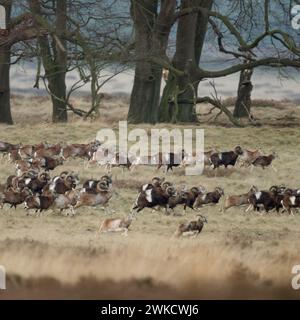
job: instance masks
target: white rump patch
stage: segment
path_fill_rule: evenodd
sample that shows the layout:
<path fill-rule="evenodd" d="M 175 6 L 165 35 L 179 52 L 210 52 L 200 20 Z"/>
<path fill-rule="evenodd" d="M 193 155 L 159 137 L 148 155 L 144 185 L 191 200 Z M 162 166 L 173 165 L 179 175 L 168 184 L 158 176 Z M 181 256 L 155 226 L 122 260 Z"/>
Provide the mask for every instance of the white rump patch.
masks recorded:
<path fill-rule="evenodd" d="M 89 181 L 88 186 L 89 184 L 89 188 L 92 188 L 93 184 L 93 181 Z"/>
<path fill-rule="evenodd" d="M 27 178 L 26 180 L 25 178 L 25 184 L 27 185 L 31 182 L 31 178 Z"/>

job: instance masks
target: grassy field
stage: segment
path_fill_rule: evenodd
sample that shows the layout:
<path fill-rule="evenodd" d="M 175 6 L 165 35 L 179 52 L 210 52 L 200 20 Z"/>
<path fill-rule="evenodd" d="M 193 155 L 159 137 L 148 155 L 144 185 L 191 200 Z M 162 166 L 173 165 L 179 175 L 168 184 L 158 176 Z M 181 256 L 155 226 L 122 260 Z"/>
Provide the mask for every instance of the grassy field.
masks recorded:
<path fill-rule="evenodd" d="M 189 211 L 185 216 L 181 207 L 177 207 L 175 216 L 144 209 L 133 223 L 127 238 L 117 234 L 107 234 L 96 237 L 96 231 L 101 221 L 107 216 L 101 208 L 79 208 L 75 217 L 62 216 L 49 212 L 37 218 L 33 213 L 27 217 L 21 205 L 16 211 L 5 207 L 0 213 L 0 265 L 4 265 L 8 275 L 6 292 L 0 292 L 0 298 L 190 298 L 300 298 L 300 292 L 291 289 L 292 266 L 300 263 L 300 215 L 291 216 L 273 213 L 267 214 L 245 213 L 243 208 L 233 208 L 221 214 L 219 206 L 202 208 L 201 213 L 206 216 L 208 221 L 199 237 L 174 238 L 174 233 L 179 223 L 195 219 L 195 212 Z M 289 103 L 273 104 L 267 102 L 254 110 L 254 115 L 266 126 L 260 127 L 233 128 L 224 117 L 219 117 L 216 123 L 202 124 L 198 127 L 205 129 L 205 141 L 206 149 L 214 147 L 220 150 L 230 150 L 237 145 L 251 149 L 259 146 L 267 154 L 274 150 L 280 155 L 274 164 L 278 171 L 257 169 L 252 170 L 241 168 L 220 169 L 216 175 L 210 170 L 206 170 L 202 176 L 185 176 L 183 169 L 178 168 L 166 178 L 178 185 L 186 184 L 190 187 L 201 184 L 210 190 L 217 186 L 224 188 L 226 194 L 246 193 L 253 184 L 264 190 L 275 184 L 286 184 L 291 187 L 300 187 L 299 177 L 300 171 L 299 149 L 300 133 L 299 126 L 300 108 Z M 127 110 L 127 101 L 123 99 L 107 99 L 104 103 L 100 119 L 84 121 L 72 116 L 68 124 L 50 125 L 50 102 L 45 98 L 13 97 L 13 113 L 16 120 L 15 127 L 0 126 L 1 140 L 13 142 L 34 143 L 46 140 L 50 142 L 86 142 L 94 139 L 99 129 L 106 127 L 117 129 L 119 120 L 124 120 Z M 109 205 L 116 212 L 110 216 L 123 216 L 128 214 L 137 194 L 137 188 L 159 174 L 151 167 L 139 167 L 133 174 L 118 168 L 113 169 L 113 184 L 116 192 Z M 82 181 L 105 174 L 104 168 L 94 167 L 85 168 L 81 160 L 70 160 L 62 167 L 57 169 L 53 174 L 69 169 L 78 172 Z M 14 173 L 14 166 L 3 161 L 0 164 L 0 183 L 4 182 L 7 176 Z M 88 105 L 88 99 L 77 100 L 77 106 L 83 108 Z"/>

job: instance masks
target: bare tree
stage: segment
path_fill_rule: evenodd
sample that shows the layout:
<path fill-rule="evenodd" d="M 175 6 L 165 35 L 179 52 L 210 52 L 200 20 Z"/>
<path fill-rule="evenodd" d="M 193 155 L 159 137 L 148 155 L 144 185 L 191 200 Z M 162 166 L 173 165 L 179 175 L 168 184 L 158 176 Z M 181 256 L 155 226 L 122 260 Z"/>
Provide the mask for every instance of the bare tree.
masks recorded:
<path fill-rule="evenodd" d="M 9 124 L 13 124 L 10 107 L 10 81 L 9 77 L 10 73 L 10 66 L 18 62 L 23 55 L 22 50 L 13 50 L 16 44 L 26 40 L 32 39 L 36 37 L 36 32 L 32 26 L 32 20 L 29 14 L 17 12 L 13 15 L 13 0 L 1 0 L 0 3 L 3 13 L 5 12 L 5 20 L 6 28 L 1 30 L 0 31 L 0 122 Z M 13 57 L 16 60 L 11 61 Z"/>
<path fill-rule="evenodd" d="M 167 85 L 162 100 L 164 106 L 166 101 L 173 102 L 175 111 L 179 115 L 178 111 L 188 104 L 192 105 L 189 111 L 190 119 L 182 118 L 184 122 L 193 120 L 194 109 L 197 101 L 203 101 L 203 98 L 195 99 L 196 91 L 193 98 L 191 89 L 188 99 L 180 99 L 180 95 L 187 92 L 187 87 L 192 88 L 195 82 L 210 78 L 225 77 L 229 75 L 247 70 L 252 70 L 257 67 L 264 66 L 279 68 L 284 67 L 300 67 L 300 50 L 291 32 L 286 32 L 284 27 L 280 27 L 272 25 L 269 10 L 265 9 L 265 25 L 260 24 L 260 30 L 252 29 L 251 37 L 236 26 L 233 19 L 227 14 L 221 14 L 216 6 L 213 11 L 200 5 L 198 7 L 186 2 L 187 6 L 183 7 L 175 14 L 174 21 L 179 20 L 178 25 L 178 32 L 180 32 L 180 20 L 187 16 L 191 19 L 187 23 L 189 24 L 193 15 L 200 12 L 209 17 L 209 21 L 213 21 L 212 28 L 218 22 L 225 31 L 230 43 L 236 45 L 228 47 L 223 43 L 223 33 L 217 37 L 218 41 L 218 45 L 222 52 L 232 55 L 236 59 L 237 63 L 220 70 L 205 70 L 202 65 L 198 65 L 195 60 L 184 56 L 180 68 L 172 60 L 172 64 L 167 57 L 159 62 L 171 71 L 171 78 L 177 79 L 178 83 L 171 87 Z M 249 100 L 251 93 L 251 83 L 245 90 L 241 90 L 242 106 Z M 263 44 L 266 41 L 272 42 L 273 50 L 263 50 Z M 180 86 L 179 80 L 183 78 L 190 78 L 185 87 Z M 186 44 L 190 37 L 184 33 L 186 37 L 182 36 L 180 40 Z M 180 121 L 180 117 L 176 119 L 171 117 L 166 120 L 163 116 L 162 121 Z M 233 118 L 233 115 L 227 110 L 230 119 L 237 123 Z M 247 82 L 242 79 L 241 85 L 245 86 Z M 244 71 L 243 75 L 250 71 Z M 260 8 L 256 8 L 259 13 Z M 191 29 L 188 34 L 192 33 Z M 251 71 L 248 75 L 252 75 Z"/>
<path fill-rule="evenodd" d="M 12 124 L 13 122 L 11 114 L 10 97 L 10 83 L 9 79 L 10 69 L 10 45 L 0 46 L 0 123 Z M 11 1 L 0 1 L 0 5 L 4 7 L 5 13 L 6 27 L 7 29 L 0 30 L 0 40 L 7 36 L 9 32 L 9 28 L 11 17 Z"/>
<path fill-rule="evenodd" d="M 129 48 L 127 36 L 119 31 L 125 26 L 130 17 L 121 11 L 122 3 L 118 0 L 110 0 L 101 3 L 97 0 L 90 0 L 88 8 L 85 1 L 79 0 L 70 1 L 34 0 L 25 0 L 13 3 L 15 10 L 20 15 L 15 17 L 10 25 L 11 29 L 6 31 L 5 37 L 0 38 L 0 48 L 5 54 L 7 60 L 10 55 L 12 46 L 18 47 L 18 51 L 23 45 L 22 52 L 16 61 L 21 58 L 25 61 L 36 58 L 37 64 L 37 73 L 34 88 L 40 88 L 40 80 L 42 80 L 52 100 L 53 110 L 53 122 L 67 122 L 67 111 L 71 111 L 80 116 L 87 117 L 99 112 L 100 101 L 102 96 L 101 92 L 102 86 L 125 68 L 119 64 L 123 60 L 128 60 L 128 52 Z M 91 109 L 87 111 L 81 110 L 73 106 L 70 102 L 70 95 L 90 82 L 92 101 Z M 67 91 L 66 84 L 67 72 L 78 71 L 79 78 Z M 10 110 L 9 103 L 9 90 L 5 90 L 6 94 L 1 96 L 6 100 L 6 104 L 0 104 L 6 106 L 5 110 Z M 10 63 L 0 63 L 0 70 L 9 70 Z M 1 77 L 2 82 L 6 78 L 7 88 L 9 88 L 9 75 L 6 71 L 6 77 Z M 4 117 L 6 122 L 12 122 L 11 118 Z M 104 78 L 103 71 L 111 74 Z"/>

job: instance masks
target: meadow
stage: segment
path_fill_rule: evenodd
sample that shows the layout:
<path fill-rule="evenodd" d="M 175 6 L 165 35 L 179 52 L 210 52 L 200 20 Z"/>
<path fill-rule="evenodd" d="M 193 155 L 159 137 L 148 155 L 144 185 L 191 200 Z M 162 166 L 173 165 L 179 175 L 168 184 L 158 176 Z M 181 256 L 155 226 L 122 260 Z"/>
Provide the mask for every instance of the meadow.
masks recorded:
<path fill-rule="evenodd" d="M 130 298 L 149 299 L 187 298 L 208 299 L 300 298 L 300 291 L 293 290 L 291 286 L 293 265 L 300 264 L 300 215 L 291 216 L 272 212 L 268 214 L 245 213 L 243 208 L 231 208 L 223 214 L 218 206 L 201 208 L 200 212 L 208 221 L 198 238 L 188 237 L 177 238 L 173 236 L 179 223 L 196 219 L 196 213 L 189 209 L 185 215 L 180 205 L 175 210 L 176 214 L 167 216 L 162 212 L 153 212 L 149 209 L 143 210 L 133 222 L 127 237 L 112 233 L 96 237 L 96 232 L 102 220 L 109 215 L 100 208 L 79 208 L 75 217 L 58 215 L 50 211 L 37 217 L 33 212 L 28 216 L 22 205 L 16 211 L 6 206 L 0 213 L 0 265 L 5 266 L 7 273 L 7 290 L 0 293 L 0 299 L 22 298 L 89 298 L 93 299 L 114 298 L 125 299 Z M 280 157 L 273 162 L 278 172 L 268 169 L 255 168 L 252 172 L 247 168 L 238 167 L 218 170 L 217 174 L 208 168 L 201 176 L 185 176 L 183 168 L 175 168 L 173 173 L 167 174 L 167 179 L 177 185 L 196 186 L 202 184 L 210 191 L 217 186 L 224 188 L 226 195 L 245 193 L 254 185 L 262 190 L 278 184 L 285 184 L 291 187 L 300 187 L 299 175 L 300 171 L 299 145 L 300 139 L 300 107 L 290 102 L 258 101 L 253 111 L 254 115 L 264 126 L 248 126 L 244 128 L 234 128 L 223 115 L 207 124 L 208 116 L 202 118 L 200 124 L 194 127 L 205 129 L 205 149 L 214 147 L 221 151 L 231 150 L 237 145 L 251 149 L 261 148 L 266 155 L 275 150 Z M 72 115 L 68 124 L 50 124 L 50 102 L 44 97 L 13 96 L 13 106 L 14 126 L 0 126 L 1 140 L 16 143 L 37 143 L 45 140 L 52 143 L 62 141 L 69 143 L 86 142 L 95 139 L 98 130 L 107 127 L 117 129 L 119 120 L 125 120 L 129 101 L 124 97 L 107 97 L 103 102 L 100 118 L 86 121 Z M 109 205 L 114 212 L 108 216 L 127 216 L 135 199 L 139 185 L 149 182 L 153 176 L 164 175 L 162 171 L 158 173 L 153 167 L 140 166 L 133 173 L 117 168 L 113 168 L 113 185 L 115 193 Z M 104 168 L 95 166 L 85 167 L 81 160 L 70 160 L 54 171 L 53 175 L 65 170 L 72 170 L 79 173 L 81 181 L 99 177 L 105 173 Z M 4 183 L 6 178 L 14 172 L 14 166 L 1 159 L 0 168 L 0 183 Z M 89 103 L 88 98 L 82 97 L 74 101 L 79 108 L 86 108 Z M 209 110 L 209 106 L 202 106 L 199 112 L 204 113 Z M 174 125 L 159 125 L 158 127 L 174 128 Z M 150 129 L 146 124 L 139 127 Z M 175 125 L 180 128 L 188 126 Z"/>

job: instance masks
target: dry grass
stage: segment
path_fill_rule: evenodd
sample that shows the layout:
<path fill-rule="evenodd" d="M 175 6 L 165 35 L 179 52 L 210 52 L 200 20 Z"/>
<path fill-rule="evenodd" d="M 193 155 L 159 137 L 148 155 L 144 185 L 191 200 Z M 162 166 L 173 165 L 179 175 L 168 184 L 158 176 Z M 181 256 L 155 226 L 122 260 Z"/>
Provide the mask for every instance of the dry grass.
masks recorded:
<path fill-rule="evenodd" d="M 40 217 L 26 215 L 21 206 L 16 211 L 6 208 L 0 212 L 0 263 L 5 266 L 9 275 L 7 292 L 0 294 L 6 298 L 170 298 L 299 298 L 299 292 L 291 290 L 292 266 L 300 263 L 300 249 L 298 245 L 300 234 L 299 214 L 294 217 L 272 213 L 267 215 L 245 214 L 241 208 L 229 209 L 225 214 L 219 213 L 219 207 L 206 207 L 200 212 L 207 216 L 208 223 L 198 238 L 174 238 L 174 232 L 180 222 L 196 218 L 192 210 L 184 217 L 180 207 L 176 209 L 178 216 L 166 216 L 161 212 L 153 213 L 149 210 L 144 210 L 133 224 L 129 236 L 125 238 L 118 234 L 109 234 L 96 238 L 96 231 L 105 214 L 101 209 L 81 208 L 75 218 L 60 216 L 49 212 Z M 250 128 L 239 129 L 231 127 L 204 125 L 206 148 L 215 147 L 221 150 L 231 149 L 237 144 L 253 149 L 259 146 L 267 153 L 275 149 L 280 156 L 274 163 L 278 171 L 255 169 L 251 174 L 248 169 L 238 168 L 218 171 L 217 176 L 207 169 L 202 176 L 185 176 L 183 169 L 177 169 L 167 178 L 177 184 L 197 185 L 201 184 L 211 189 L 218 185 L 224 188 L 226 194 L 237 194 L 246 191 L 254 184 L 263 189 L 275 184 L 285 183 L 292 187 L 299 187 L 299 151 L 300 131 L 297 127 L 274 126 L 270 125 L 263 128 Z M 17 125 L 11 127 L 1 126 L 1 140 L 16 142 L 32 143 L 44 140 L 50 141 L 83 142 L 94 139 L 98 130 L 104 127 L 117 128 L 117 121 L 124 118 L 127 108 L 122 99 L 107 99 L 101 119 L 85 122 L 74 117 L 68 124 L 53 125 L 49 123 L 49 102 L 44 98 L 26 98 L 14 97 L 14 113 Z M 158 174 L 153 167 L 140 167 L 133 174 L 117 168 L 112 171 L 116 192 L 110 206 L 117 212 L 111 216 L 127 215 L 136 196 L 137 187 Z M 82 180 L 93 177 L 98 177 L 104 173 L 104 169 L 97 167 L 84 168 L 82 161 L 71 160 L 63 168 L 79 171 Z M 1 162 L 0 182 L 14 171 L 13 165 Z M 88 98 L 77 101 L 78 107 L 88 106 Z M 271 108 L 273 114 L 284 116 L 282 109 Z M 35 116 L 24 121 L 28 111 Z M 39 124 L 38 116 L 44 120 Z M 298 109 L 294 107 L 295 112 L 299 115 Z"/>

